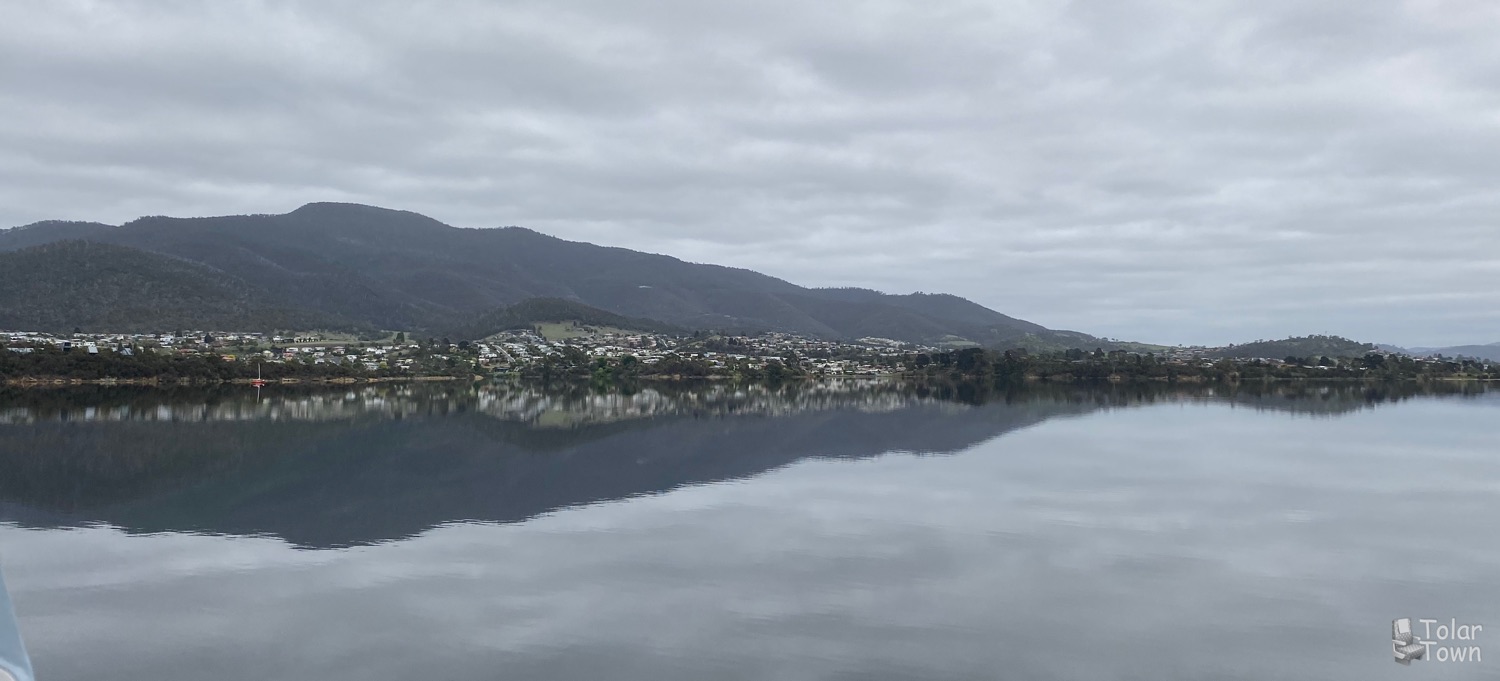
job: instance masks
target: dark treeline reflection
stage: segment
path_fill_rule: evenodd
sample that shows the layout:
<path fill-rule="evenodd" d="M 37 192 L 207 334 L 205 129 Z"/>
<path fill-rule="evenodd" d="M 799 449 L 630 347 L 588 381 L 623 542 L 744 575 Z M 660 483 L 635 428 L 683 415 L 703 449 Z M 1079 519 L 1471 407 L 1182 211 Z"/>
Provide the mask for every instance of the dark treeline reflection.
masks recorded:
<path fill-rule="evenodd" d="M 746 386 L 719 383 L 663 386 L 616 393 L 583 386 L 537 388 L 498 384 L 384 384 L 329 388 L 279 386 L 259 391 L 243 386 L 172 390 L 114 387 L 0 391 L 0 520 L 44 528 L 103 522 L 139 532 L 180 531 L 275 535 L 304 548 L 337 547 L 403 538 L 454 521 L 516 522 L 560 508 L 665 491 L 676 487 L 752 476 L 811 457 L 860 458 L 896 451 L 935 454 L 955 452 L 1041 421 L 1105 409 L 1184 401 L 1209 401 L 1328 417 L 1420 396 L 1480 397 L 1486 392 L 1481 384 L 1265 384 L 1192 388 L 1140 385 L 994 387 L 982 385 L 871 380 Z"/>

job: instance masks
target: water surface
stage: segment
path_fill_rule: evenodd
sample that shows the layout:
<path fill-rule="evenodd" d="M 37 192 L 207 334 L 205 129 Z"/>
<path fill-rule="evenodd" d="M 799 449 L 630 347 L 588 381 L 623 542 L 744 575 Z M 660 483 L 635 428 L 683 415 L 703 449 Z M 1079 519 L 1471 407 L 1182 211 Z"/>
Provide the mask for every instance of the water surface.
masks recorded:
<path fill-rule="evenodd" d="M 1500 399 L 1476 389 L 1300 387 L 1265 390 L 926 390 L 871 381 L 774 389 L 715 386 L 616 395 L 497 387 L 385 386 L 347 390 L 22 392 L 0 396 L 0 554 L 40 679 L 916 679 L 1495 678 L 1495 662 L 1402 668 L 1390 661 L 1390 619 L 1436 616 L 1486 624 L 1500 635 L 1500 461 L 1495 455 Z"/>

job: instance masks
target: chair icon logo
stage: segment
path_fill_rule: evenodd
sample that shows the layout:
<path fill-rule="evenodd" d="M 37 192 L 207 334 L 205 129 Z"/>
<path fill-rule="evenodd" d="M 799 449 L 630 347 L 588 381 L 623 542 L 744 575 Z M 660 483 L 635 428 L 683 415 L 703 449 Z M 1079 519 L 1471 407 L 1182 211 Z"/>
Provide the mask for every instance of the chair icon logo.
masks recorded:
<path fill-rule="evenodd" d="M 1392 648 L 1395 661 L 1400 664 L 1409 666 L 1413 660 L 1423 659 L 1426 652 L 1426 646 L 1413 634 L 1411 618 L 1401 618 L 1392 621 Z"/>

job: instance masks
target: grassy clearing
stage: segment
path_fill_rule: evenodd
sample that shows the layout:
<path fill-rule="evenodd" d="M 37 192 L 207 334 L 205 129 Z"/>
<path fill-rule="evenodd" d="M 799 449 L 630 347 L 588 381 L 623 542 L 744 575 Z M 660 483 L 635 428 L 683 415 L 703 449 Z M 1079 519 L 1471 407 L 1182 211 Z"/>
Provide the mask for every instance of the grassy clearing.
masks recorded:
<path fill-rule="evenodd" d="M 980 347 L 980 344 L 965 338 L 949 335 L 939 340 L 936 344 L 938 348 L 946 350 L 955 350 L 976 347 Z"/>
<path fill-rule="evenodd" d="M 630 334 L 635 332 L 615 327 L 583 325 L 570 321 L 568 322 L 542 322 L 537 324 L 541 334 L 547 341 L 553 341 L 613 334 Z"/>

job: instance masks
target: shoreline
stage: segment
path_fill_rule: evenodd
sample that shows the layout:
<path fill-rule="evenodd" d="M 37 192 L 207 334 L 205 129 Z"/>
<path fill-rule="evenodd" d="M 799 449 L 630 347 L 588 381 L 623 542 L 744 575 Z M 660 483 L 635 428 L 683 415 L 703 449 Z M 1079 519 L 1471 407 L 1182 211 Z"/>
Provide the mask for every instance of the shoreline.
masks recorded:
<path fill-rule="evenodd" d="M 1220 380 L 1199 376 L 1181 376 L 1174 380 L 1164 377 L 1124 377 L 1116 375 L 1105 378 L 1084 378 L 1056 375 L 1048 376 L 1026 375 L 1019 380 L 1025 384 L 1078 385 L 1161 385 L 1234 386 L 1259 383 L 1368 384 L 1393 383 L 1500 383 L 1500 378 L 1452 376 L 1431 377 L 1415 376 L 1393 377 L 1263 377 L 1235 380 Z M 251 386 L 256 379 L 244 378 L 210 381 L 188 379 L 140 378 L 111 378 L 85 379 L 50 377 L 6 378 L 0 385 L 16 388 L 42 388 L 92 386 L 110 386 L 156 388 L 179 387 L 204 387 L 234 385 Z M 537 381 L 513 376 L 459 376 L 425 375 L 413 376 L 306 378 L 287 377 L 263 380 L 266 386 L 315 385 L 319 386 L 504 380 Z M 782 383 L 843 380 L 872 380 L 958 383 L 973 382 L 969 377 L 951 377 L 902 373 L 873 375 L 802 376 L 783 378 Z M 726 381 L 742 382 L 742 378 L 722 375 L 690 376 L 670 375 L 637 376 L 630 382 L 649 383 L 680 383 Z M 556 377 L 555 382 L 574 383 L 590 383 L 588 376 Z M 764 382 L 763 378 L 746 382 Z"/>
<path fill-rule="evenodd" d="M 119 386 L 142 387 L 199 387 L 223 385 L 253 385 L 256 379 L 242 378 L 214 381 L 186 379 L 164 379 L 160 377 L 142 378 L 111 378 L 85 379 L 50 377 L 23 377 L 6 379 L 2 384 L 9 387 Z M 400 377 L 345 377 L 323 378 L 290 378 L 262 379 L 266 385 L 341 385 L 410 382 L 442 382 L 472 380 L 472 377 L 452 376 L 404 376 Z"/>

